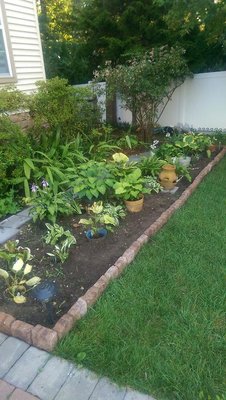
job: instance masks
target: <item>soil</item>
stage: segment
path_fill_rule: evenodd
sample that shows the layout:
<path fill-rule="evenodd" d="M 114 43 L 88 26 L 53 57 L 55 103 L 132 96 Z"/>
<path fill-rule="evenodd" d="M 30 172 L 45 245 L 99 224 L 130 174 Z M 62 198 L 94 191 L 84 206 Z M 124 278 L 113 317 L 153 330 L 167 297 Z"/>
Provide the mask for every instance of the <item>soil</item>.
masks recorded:
<path fill-rule="evenodd" d="M 48 252 L 52 250 L 45 245 L 42 237 L 46 231 L 44 224 L 37 224 L 30 223 L 24 226 L 15 238 L 20 240 L 20 245 L 29 247 L 34 258 L 31 262 L 34 274 L 44 279 L 48 279 L 56 282 L 58 287 L 58 294 L 54 300 L 55 318 L 55 322 L 75 303 L 77 299 L 85 293 L 99 278 L 123 253 L 130 245 L 135 240 L 177 199 L 189 184 L 189 182 L 183 178 L 178 184 L 179 188 L 175 194 L 165 193 L 154 194 L 145 196 L 144 207 L 142 211 L 138 213 L 127 213 L 126 218 L 122 220 L 120 226 L 104 238 L 89 240 L 84 235 L 83 229 L 78 223 L 81 216 L 76 215 L 72 217 L 64 218 L 57 222 L 62 225 L 73 233 L 77 241 L 77 245 L 71 247 L 69 259 L 62 265 L 58 264 L 54 264 L 53 259 L 46 254 Z M 39 324 L 51 327 L 52 325 L 48 320 L 46 307 L 29 297 L 26 303 L 20 305 L 16 304 L 5 296 L 2 280 L 0 282 L 0 311 L 8 313 L 21 320 L 34 325 Z M 210 159 L 202 158 L 194 163 L 190 172 L 193 179 L 210 161 Z"/>

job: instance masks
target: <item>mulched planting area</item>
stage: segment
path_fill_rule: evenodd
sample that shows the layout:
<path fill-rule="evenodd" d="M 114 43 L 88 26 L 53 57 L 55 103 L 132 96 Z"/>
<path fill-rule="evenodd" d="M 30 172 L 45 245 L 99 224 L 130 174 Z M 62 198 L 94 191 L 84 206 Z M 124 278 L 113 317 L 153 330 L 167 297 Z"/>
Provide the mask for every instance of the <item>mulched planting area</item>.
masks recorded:
<path fill-rule="evenodd" d="M 178 184 L 179 188 L 175 194 L 163 193 L 149 195 L 145 197 L 144 207 L 142 211 L 138 213 L 127 213 L 126 218 L 122 220 L 119 227 L 102 239 L 87 240 L 84 234 L 83 229 L 78 223 L 81 216 L 77 215 L 61 219 L 57 222 L 62 225 L 73 233 L 77 241 L 77 245 L 71 248 L 68 260 L 62 265 L 58 264 L 54 264 L 53 259 L 49 257 L 46 253 L 52 250 L 45 245 L 42 236 L 47 232 L 44 223 L 29 223 L 22 228 L 19 235 L 14 239 L 19 239 L 20 245 L 29 247 L 34 258 L 31 262 L 33 266 L 33 274 L 42 278 L 56 281 L 58 286 L 58 294 L 54 301 L 54 306 L 56 313 L 56 322 L 76 301 L 81 296 L 90 288 L 123 253 L 130 245 L 135 240 L 174 202 L 189 185 L 189 182 L 183 178 Z M 39 324 L 50 327 L 51 325 L 47 319 L 47 312 L 44 306 L 28 297 L 28 301 L 24 304 L 18 305 L 6 297 L 4 293 L 2 280 L 0 282 L 0 311 L 6 312 L 18 319 L 34 325 Z M 193 163 L 191 173 L 193 180 L 198 174 L 211 160 L 204 157 Z M 82 218 L 87 217 L 82 214 Z"/>

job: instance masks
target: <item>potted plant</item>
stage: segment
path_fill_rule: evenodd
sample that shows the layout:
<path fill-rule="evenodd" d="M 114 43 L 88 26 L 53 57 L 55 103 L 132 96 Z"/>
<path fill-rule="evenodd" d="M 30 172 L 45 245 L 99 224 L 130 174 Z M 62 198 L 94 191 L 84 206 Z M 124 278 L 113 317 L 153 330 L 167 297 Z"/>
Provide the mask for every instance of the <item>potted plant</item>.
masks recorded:
<path fill-rule="evenodd" d="M 112 226 L 117 226 L 118 222 L 115 217 L 111 215 L 106 210 L 105 212 L 104 207 L 102 201 L 98 201 L 100 202 L 94 202 L 92 206 L 88 208 L 88 211 L 90 215 L 89 218 L 85 219 L 86 218 L 80 219 L 79 223 L 90 228 L 85 232 L 87 239 L 94 239 L 104 237 L 107 235 L 107 230 L 112 230 Z"/>
<path fill-rule="evenodd" d="M 150 193 L 150 189 L 145 187 L 145 180 L 142 176 L 141 168 L 135 168 L 132 172 L 126 173 L 119 181 L 114 184 L 114 188 L 116 197 L 123 199 L 127 208 L 131 212 L 138 212 L 142 210 L 144 199 L 144 193 Z"/>

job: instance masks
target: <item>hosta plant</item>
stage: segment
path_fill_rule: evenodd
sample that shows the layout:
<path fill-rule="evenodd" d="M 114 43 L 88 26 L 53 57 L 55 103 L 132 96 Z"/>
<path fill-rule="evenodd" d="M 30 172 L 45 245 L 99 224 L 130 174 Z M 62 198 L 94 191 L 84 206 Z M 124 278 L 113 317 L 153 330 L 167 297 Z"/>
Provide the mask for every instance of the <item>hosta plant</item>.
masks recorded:
<path fill-rule="evenodd" d="M 41 279 L 38 276 L 30 277 L 32 270 L 32 265 L 27 262 L 32 258 L 29 248 L 25 248 L 18 246 L 18 241 L 9 241 L 0 252 L 0 256 L 6 265 L 6 268 L 0 268 L 0 278 L 3 279 L 6 287 L 5 291 L 13 300 L 16 304 L 21 304 L 26 302 L 26 294 L 31 288 L 35 286 L 39 283 Z"/>
<path fill-rule="evenodd" d="M 97 235 L 100 228 L 104 226 L 109 230 L 113 230 L 113 226 L 117 226 L 118 224 L 118 217 L 113 216 L 109 211 L 104 208 L 102 201 L 98 201 L 100 202 L 94 202 L 92 206 L 88 208 L 90 214 L 89 218 L 85 219 L 86 218 L 80 219 L 79 223 L 83 225 L 88 227 L 90 229 L 93 236 Z"/>
<path fill-rule="evenodd" d="M 61 263 L 65 262 L 69 255 L 69 250 L 71 246 L 76 244 L 76 240 L 69 230 L 64 230 L 64 228 L 56 223 L 53 225 L 46 223 L 46 227 L 48 231 L 46 235 L 44 237 L 45 243 L 48 244 L 52 245 L 53 247 L 52 253 L 46 253 L 50 256 L 60 260 Z"/>
<path fill-rule="evenodd" d="M 160 183 L 152 176 L 146 176 L 144 177 L 145 183 L 145 185 L 150 191 L 151 192 L 159 193 L 161 191 L 162 187 Z"/>
<path fill-rule="evenodd" d="M 115 183 L 114 188 L 115 192 L 115 196 L 124 200 L 130 200 L 128 201 L 138 200 L 142 198 L 145 193 L 150 193 L 149 189 L 145 187 L 145 181 L 143 177 L 142 178 L 142 173 L 140 168 L 136 168 L 130 173 L 129 173 L 122 178 L 117 182 Z"/>

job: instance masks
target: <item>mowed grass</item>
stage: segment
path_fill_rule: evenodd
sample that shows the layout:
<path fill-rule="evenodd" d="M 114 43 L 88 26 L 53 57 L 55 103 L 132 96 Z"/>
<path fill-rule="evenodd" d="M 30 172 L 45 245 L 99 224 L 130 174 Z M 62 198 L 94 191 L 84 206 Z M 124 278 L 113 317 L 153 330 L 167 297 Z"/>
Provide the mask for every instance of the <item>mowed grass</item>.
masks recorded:
<path fill-rule="evenodd" d="M 56 351 L 59 356 L 78 362 L 83 358 L 82 364 L 98 373 L 109 377 L 117 383 L 130 386 L 136 389 L 153 395 L 158 399 L 176 399 L 180 400 L 215 399 L 226 394 L 226 157 L 202 183 L 183 208 L 176 213 L 167 224 L 142 250 L 120 279 L 114 281 L 96 305 L 68 336 L 60 342 Z"/>

